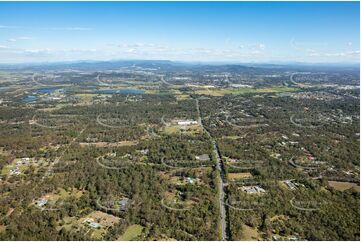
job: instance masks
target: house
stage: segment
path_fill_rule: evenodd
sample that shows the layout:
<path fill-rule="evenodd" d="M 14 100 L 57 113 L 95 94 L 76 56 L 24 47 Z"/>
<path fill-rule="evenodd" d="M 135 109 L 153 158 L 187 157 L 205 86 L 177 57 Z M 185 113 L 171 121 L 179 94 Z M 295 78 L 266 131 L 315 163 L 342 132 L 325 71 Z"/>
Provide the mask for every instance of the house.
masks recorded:
<path fill-rule="evenodd" d="M 284 183 L 292 190 L 293 190 L 297 188 L 297 184 L 293 183 L 291 180 L 285 180 Z"/>
<path fill-rule="evenodd" d="M 238 159 L 230 158 L 227 160 L 230 162 L 238 162 L 239 160 Z"/>
<path fill-rule="evenodd" d="M 41 207 L 45 206 L 48 202 L 49 201 L 45 198 L 43 198 L 39 199 L 39 200 L 35 202 L 36 206 Z"/>
<path fill-rule="evenodd" d="M 299 239 L 295 236 L 291 236 L 287 238 L 289 239 L 287 240 L 292 241 L 296 241 Z"/>
<path fill-rule="evenodd" d="M 314 158 L 311 154 L 307 153 L 306 155 L 308 160 L 313 160 L 311 161 L 315 160 L 315 156 Z"/>
<path fill-rule="evenodd" d="M 202 154 L 204 155 L 195 156 L 195 159 L 201 161 L 209 161 L 210 159 L 209 155 L 207 154 Z"/>
<path fill-rule="evenodd" d="M 15 168 L 10 170 L 10 175 L 17 175 L 21 174 L 21 173 L 18 167 Z"/>
<path fill-rule="evenodd" d="M 102 226 L 98 223 L 93 221 L 93 222 L 88 223 L 89 226 L 95 229 L 97 229 L 101 227 Z"/>
<path fill-rule="evenodd" d="M 273 241 L 277 241 L 280 240 L 280 236 L 278 235 L 272 235 L 272 239 Z"/>
<path fill-rule="evenodd" d="M 86 218 L 88 219 L 84 220 L 84 223 L 87 223 L 88 226 L 94 229 L 98 229 L 98 228 L 102 227 L 101 224 L 100 224 L 96 222 L 91 218 Z"/>
<path fill-rule="evenodd" d="M 191 125 L 198 124 L 198 122 L 193 120 L 181 120 L 176 122 L 178 123 L 176 124 L 181 125 Z"/>
<path fill-rule="evenodd" d="M 290 141 L 289 143 L 293 145 L 298 144 L 300 142 L 294 141 Z"/>
<path fill-rule="evenodd" d="M 113 153 L 109 153 L 109 157 L 116 157 L 117 155 L 117 153 L 115 152 L 111 152 Z"/>
<path fill-rule="evenodd" d="M 262 188 L 258 186 L 244 186 L 240 188 L 243 189 L 241 190 L 247 193 L 265 193 L 266 191 Z"/>
<path fill-rule="evenodd" d="M 120 211 L 124 211 L 127 210 L 128 206 L 129 200 L 128 198 L 124 198 L 120 200 L 119 203 L 120 208 L 119 209 Z"/>
<path fill-rule="evenodd" d="M 143 155 L 147 155 L 149 153 L 149 149 L 145 149 L 138 151 Z"/>
<path fill-rule="evenodd" d="M 187 177 L 186 180 L 189 184 L 194 184 L 195 182 L 195 180 L 193 178 L 189 177 Z"/>

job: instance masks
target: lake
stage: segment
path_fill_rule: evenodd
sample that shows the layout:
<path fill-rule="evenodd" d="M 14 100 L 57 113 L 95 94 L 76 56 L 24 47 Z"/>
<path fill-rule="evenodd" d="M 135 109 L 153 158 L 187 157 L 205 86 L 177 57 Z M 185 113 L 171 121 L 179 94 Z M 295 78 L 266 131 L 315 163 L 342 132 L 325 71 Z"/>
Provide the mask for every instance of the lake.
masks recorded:
<path fill-rule="evenodd" d="M 50 93 L 58 90 L 62 90 L 62 88 L 53 87 L 51 88 L 39 89 L 33 90 L 33 92 L 40 93 Z"/>
<path fill-rule="evenodd" d="M 39 97 L 29 95 L 29 96 L 26 97 L 22 99 L 23 102 L 27 102 L 27 103 L 36 101 L 38 98 Z"/>

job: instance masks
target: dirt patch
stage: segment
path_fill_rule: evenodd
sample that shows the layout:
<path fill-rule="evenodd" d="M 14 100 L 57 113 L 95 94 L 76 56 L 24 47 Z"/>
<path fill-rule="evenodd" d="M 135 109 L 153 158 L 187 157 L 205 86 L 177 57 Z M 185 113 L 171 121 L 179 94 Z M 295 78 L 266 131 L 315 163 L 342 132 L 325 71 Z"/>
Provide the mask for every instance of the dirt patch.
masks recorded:
<path fill-rule="evenodd" d="M 0 225 L 0 233 L 4 232 L 6 230 L 6 226 L 4 225 Z"/>
<path fill-rule="evenodd" d="M 275 215 L 274 217 L 270 218 L 270 222 L 273 222 L 277 220 L 287 220 L 290 218 L 288 216 L 282 215 Z"/>
<path fill-rule="evenodd" d="M 123 141 L 119 142 L 112 142 L 114 143 L 108 142 L 92 142 L 94 143 L 81 142 L 78 144 L 82 147 L 90 146 L 101 147 L 118 147 L 129 146 L 133 146 L 138 144 L 138 141 Z"/>
<path fill-rule="evenodd" d="M 143 232 L 143 227 L 139 225 L 135 224 L 128 227 L 124 233 L 118 239 L 118 241 L 130 241 L 136 239 L 140 234 L 141 236 L 142 230 Z"/>
<path fill-rule="evenodd" d="M 109 227 L 120 221 L 120 218 L 114 216 L 100 211 L 95 211 L 91 213 L 84 218 L 80 219 L 80 222 L 84 222 L 87 219 L 92 219 L 103 226 Z"/>
<path fill-rule="evenodd" d="M 259 233 L 257 229 L 246 225 L 242 225 L 242 233 L 241 240 L 244 241 L 255 241 L 260 239 L 260 237 Z"/>
<path fill-rule="evenodd" d="M 242 172 L 240 173 L 228 173 L 228 179 L 232 181 L 239 180 L 243 179 L 252 178 L 252 174 L 249 172 Z"/>
<path fill-rule="evenodd" d="M 360 186 L 358 184 L 349 182 L 343 182 L 333 181 L 329 181 L 328 184 L 331 187 L 337 190 L 342 191 L 344 191 L 353 188 L 357 191 L 360 192 Z"/>

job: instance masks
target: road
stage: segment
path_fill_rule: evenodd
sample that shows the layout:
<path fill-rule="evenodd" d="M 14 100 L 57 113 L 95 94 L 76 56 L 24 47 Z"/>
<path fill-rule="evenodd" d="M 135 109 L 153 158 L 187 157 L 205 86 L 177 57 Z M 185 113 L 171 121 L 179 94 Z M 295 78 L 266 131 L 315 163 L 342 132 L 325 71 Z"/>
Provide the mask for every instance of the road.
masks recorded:
<path fill-rule="evenodd" d="M 203 126 L 201 112 L 200 114 L 199 101 L 200 100 L 196 99 L 196 105 L 198 116 L 198 121 L 204 131 L 210 139 L 212 143 L 213 149 L 216 156 L 217 162 L 217 171 L 218 169 L 220 175 L 219 184 L 219 199 L 220 209 L 221 231 L 221 236 L 223 241 L 227 241 L 227 234 L 226 232 L 227 230 L 226 225 L 227 227 L 226 218 L 226 212 L 225 205 L 226 207 L 225 198 L 225 193 L 224 186 L 225 188 L 224 175 L 224 169 L 223 164 L 221 160 L 219 151 L 215 140 L 210 134 L 207 129 Z"/>
<path fill-rule="evenodd" d="M 34 73 L 32 77 L 32 81 L 38 85 L 40 86 L 53 87 L 57 87 L 70 86 L 70 84 L 55 84 L 57 85 L 51 84 L 45 84 L 41 83 L 36 80 L 36 76 L 39 74 L 35 73 Z M 54 75 L 53 77 L 49 77 L 53 79 L 51 81 L 53 82 L 55 79 Z"/>
<path fill-rule="evenodd" d="M 172 85 L 166 81 L 165 82 L 164 75 L 160 75 L 161 81 L 162 82 L 166 85 Z"/>
<path fill-rule="evenodd" d="M 53 163 L 50 164 L 47 170 L 42 178 L 42 182 L 46 177 L 50 176 L 52 169 L 56 164 L 60 162 L 61 158 L 64 156 L 65 152 L 67 152 L 70 146 L 81 136 L 83 132 L 87 129 L 88 125 L 80 131 L 78 135 L 71 140 L 66 146 L 64 150 L 60 153 L 60 156 L 55 158 Z M 58 149 L 62 146 L 59 146 L 57 150 L 60 150 Z"/>

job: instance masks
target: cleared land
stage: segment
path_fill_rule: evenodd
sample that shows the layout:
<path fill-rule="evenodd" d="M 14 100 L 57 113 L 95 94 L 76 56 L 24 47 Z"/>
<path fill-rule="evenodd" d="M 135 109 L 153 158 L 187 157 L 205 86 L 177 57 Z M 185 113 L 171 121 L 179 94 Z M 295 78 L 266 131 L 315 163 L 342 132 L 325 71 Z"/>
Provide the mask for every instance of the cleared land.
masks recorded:
<path fill-rule="evenodd" d="M 354 183 L 346 182 L 330 181 L 329 180 L 328 184 L 335 189 L 340 191 L 344 191 L 352 188 L 356 189 L 359 193 L 360 190 L 360 186 L 358 184 Z"/>
<path fill-rule="evenodd" d="M 135 224 L 128 227 L 124 233 L 118 238 L 118 240 L 123 241 L 131 241 L 135 239 L 140 235 L 141 235 L 142 231 L 143 231 L 143 227 L 140 225 Z"/>
<path fill-rule="evenodd" d="M 232 181 L 239 180 L 249 178 L 253 177 L 251 176 L 253 175 L 249 172 L 243 172 L 239 173 L 228 173 L 228 179 Z"/>
<path fill-rule="evenodd" d="M 265 88 L 245 88 L 225 89 L 216 89 L 196 90 L 193 92 L 196 94 L 200 94 L 212 96 L 223 96 L 228 94 L 229 95 L 235 95 L 251 93 L 268 93 L 289 92 L 294 92 L 298 90 L 297 88 L 286 87 L 282 86 L 273 86 L 275 87 Z"/>

